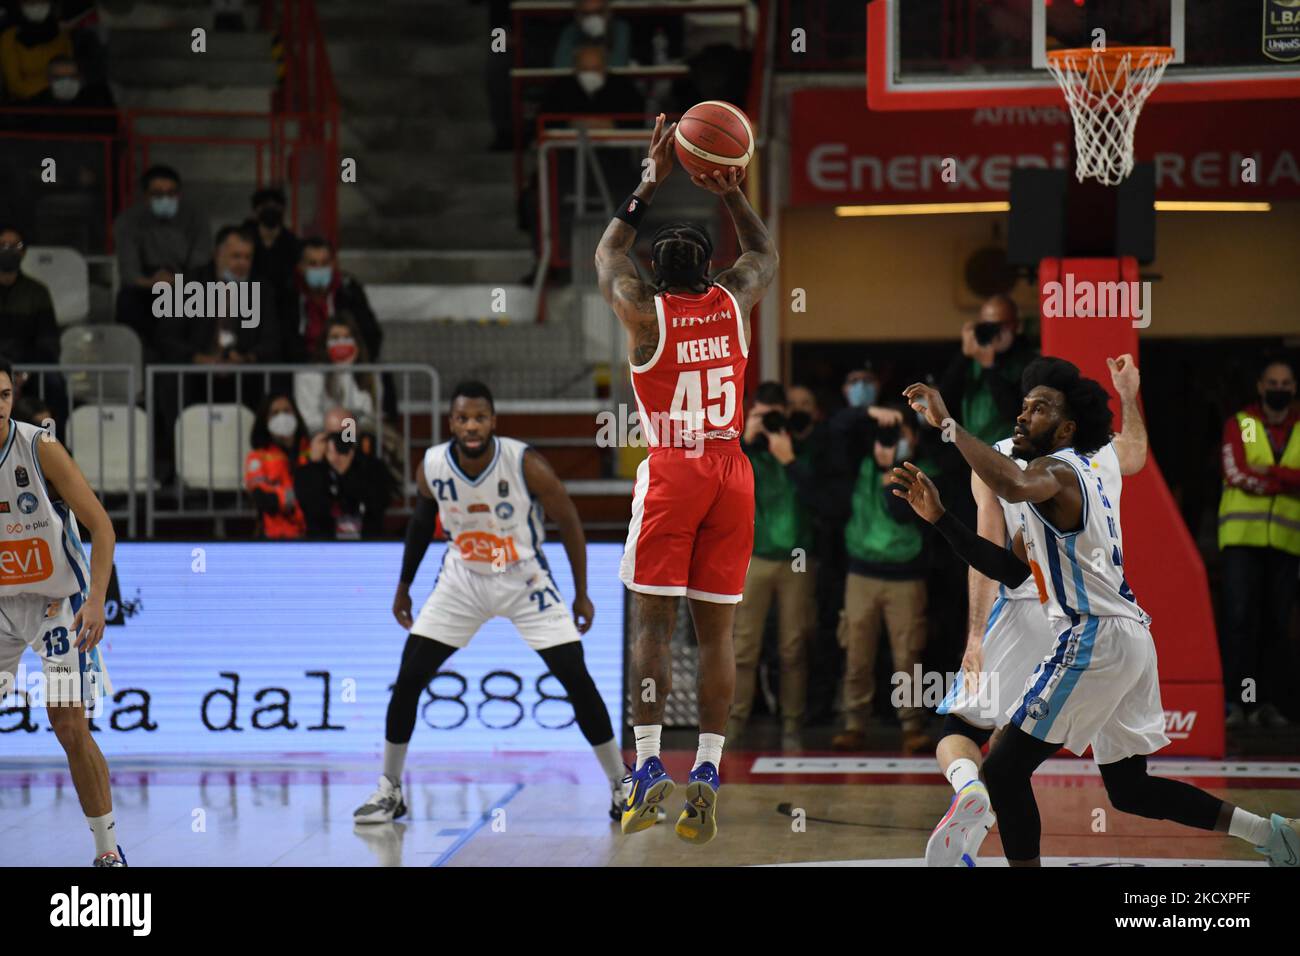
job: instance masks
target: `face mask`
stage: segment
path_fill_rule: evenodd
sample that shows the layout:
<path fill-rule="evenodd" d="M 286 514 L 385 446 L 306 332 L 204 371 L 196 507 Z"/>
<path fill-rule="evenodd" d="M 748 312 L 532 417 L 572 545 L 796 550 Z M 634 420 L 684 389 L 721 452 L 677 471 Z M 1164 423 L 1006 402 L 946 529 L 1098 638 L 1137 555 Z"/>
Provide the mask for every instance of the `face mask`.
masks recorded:
<path fill-rule="evenodd" d="M 0 252 L 0 272 L 9 273 L 14 273 L 18 271 L 22 256 L 21 253 L 15 250 Z"/>
<path fill-rule="evenodd" d="M 258 219 L 261 225 L 269 229 L 274 229 L 279 227 L 283 221 L 283 210 L 275 206 L 264 206 L 258 213 Z"/>
<path fill-rule="evenodd" d="M 1278 389 L 1271 389 L 1265 391 L 1263 396 L 1264 404 L 1271 409 L 1275 411 L 1284 411 L 1291 403 L 1295 397 L 1295 393 L 1291 391 Z"/>
<path fill-rule="evenodd" d="M 233 270 L 226 268 L 221 271 L 220 279 L 225 282 L 240 282 L 245 280 L 246 276 L 239 276 Z"/>
<path fill-rule="evenodd" d="M 848 387 L 848 400 L 850 405 L 854 407 L 866 407 L 874 404 L 877 396 L 877 388 L 875 384 L 862 380 L 851 383 Z"/>
<path fill-rule="evenodd" d="M 280 412 L 273 415 L 268 419 L 267 426 L 270 433 L 275 436 L 284 438 L 291 437 L 296 432 L 297 422 L 294 415 L 289 412 Z"/>
<path fill-rule="evenodd" d="M 895 455 L 896 461 L 902 461 L 908 458 L 912 450 L 908 439 L 900 437 L 895 447 Z"/>
<path fill-rule="evenodd" d="M 357 350 L 354 340 L 350 338 L 333 340 L 328 346 L 328 355 L 332 362 L 337 363 L 347 362 L 355 358 Z"/>
<path fill-rule="evenodd" d="M 66 102 L 75 99 L 81 88 L 81 80 L 75 77 L 61 77 L 50 81 L 50 87 L 53 97 L 57 100 Z"/>
<path fill-rule="evenodd" d="M 598 14 L 583 16 L 579 21 L 581 28 L 586 35 L 593 37 L 603 37 L 606 31 L 606 21 L 604 17 Z"/>
<path fill-rule="evenodd" d="M 793 433 L 800 433 L 806 429 L 812 421 L 811 415 L 806 412 L 800 411 L 794 411 L 788 418 L 787 422 L 788 430 Z"/>
<path fill-rule="evenodd" d="M 605 83 L 605 75 L 599 71 L 579 71 L 576 75 L 577 81 L 586 94 L 592 95 L 603 87 Z"/>
<path fill-rule="evenodd" d="M 311 289 L 321 291 L 328 289 L 332 280 L 332 266 L 322 266 L 318 267 L 305 267 L 304 272 L 304 279 L 307 286 Z"/>
<path fill-rule="evenodd" d="M 47 2 L 42 4 L 26 4 L 22 6 L 22 12 L 24 17 L 31 22 L 43 22 L 49 15 L 51 7 Z"/>
<path fill-rule="evenodd" d="M 150 207 L 154 216 L 161 219 L 169 219 L 174 217 L 177 213 L 179 205 L 179 198 L 175 196 L 158 196 L 150 198 Z"/>

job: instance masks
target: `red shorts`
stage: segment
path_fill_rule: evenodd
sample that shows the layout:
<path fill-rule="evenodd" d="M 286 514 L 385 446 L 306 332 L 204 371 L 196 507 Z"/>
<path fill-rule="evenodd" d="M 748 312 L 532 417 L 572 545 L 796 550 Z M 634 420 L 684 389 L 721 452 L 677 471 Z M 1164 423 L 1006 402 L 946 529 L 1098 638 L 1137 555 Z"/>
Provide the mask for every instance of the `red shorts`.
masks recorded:
<path fill-rule="evenodd" d="M 721 603 L 740 603 L 753 545 L 755 508 L 753 471 L 737 441 L 705 441 L 703 453 L 689 448 L 654 448 L 638 468 L 628 536 L 619 577 L 628 588 L 641 593 L 684 596 Z"/>

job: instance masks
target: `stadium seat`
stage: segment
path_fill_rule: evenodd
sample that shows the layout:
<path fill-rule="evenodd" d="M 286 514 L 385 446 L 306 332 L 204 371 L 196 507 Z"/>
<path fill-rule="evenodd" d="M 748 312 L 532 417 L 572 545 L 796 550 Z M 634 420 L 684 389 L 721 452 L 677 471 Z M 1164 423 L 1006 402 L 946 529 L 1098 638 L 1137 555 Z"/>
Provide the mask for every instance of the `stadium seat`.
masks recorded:
<path fill-rule="evenodd" d="M 85 323 L 89 314 L 89 272 L 86 260 L 77 250 L 69 247 L 51 247 L 31 246 L 22 262 L 22 271 L 27 275 L 45 284 L 50 290 L 57 322 L 61 327 Z"/>
<path fill-rule="evenodd" d="M 131 328 L 120 325 L 82 325 L 64 329 L 60 339 L 61 364 L 70 366 L 81 365 L 133 365 L 136 371 L 135 382 L 135 394 L 129 394 L 125 374 L 106 374 L 102 375 L 103 393 L 101 398 L 96 380 L 102 377 L 88 372 L 69 373 L 67 377 L 73 401 L 134 404 L 144 385 L 143 351 L 139 338 Z"/>
<path fill-rule="evenodd" d="M 139 493 L 148 488 L 147 463 L 149 425 L 145 410 L 129 405 L 105 405 L 83 405 L 72 412 L 67 425 L 67 441 L 70 452 L 76 459 L 92 488 L 101 493 L 122 493 L 131 490 L 128 453 L 129 441 L 128 424 L 130 415 L 134 418 L 134 488 Z M 102 475 L 100 460 L 102 453 Z"/>
<path fill-rule="evenodd" d="M 255 416 L 247 407 L 235 404 L 192 405 L 183 411 L 175 427 L 175 445 L 180 477 L 187 488 L 207 490 L 210 486 L 214 491 L 236 491 L 243 487 L 244 459 L 249 449 L 250 436 Z M 209 478 L 209 429 L 212 443 L 211 482 Z"/>

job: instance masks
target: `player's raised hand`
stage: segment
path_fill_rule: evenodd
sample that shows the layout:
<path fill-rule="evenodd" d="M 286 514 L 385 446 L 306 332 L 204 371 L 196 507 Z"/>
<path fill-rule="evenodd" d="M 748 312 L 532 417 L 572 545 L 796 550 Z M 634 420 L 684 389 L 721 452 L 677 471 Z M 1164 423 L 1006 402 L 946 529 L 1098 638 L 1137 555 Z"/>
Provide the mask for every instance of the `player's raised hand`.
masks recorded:
<path fill-rule="evenodd" d="M 392 612 L 397 621 L 404 629 L 409 631 L 413 627 L 412 610 L 412 604 L 409 591 L 406 587 L 399 586 L 393 601 Z"/>
<path fill-rule="evenodd" d="M 674 136 L 677 122 L 665 125 L 665 114 L 661 113 L 656 117 L 647 163 L 644 169 L 644 181 L 658 184 L 663 182 L 671 172 L 674 162 Z"/>
<path fill-rule="evenodd" d="M 908 400 L 912 409 L 921 414 L 929 425 L 938 428 L 942 428 L 946 420 L 950 417 L 939 391 L 934 387 L 924 383 L 916 383 L 904 389 L 903 394 Z"/>
<path fill-rule="evenodd" d="M 696 174 L 691 177 L 693 183 L 701 188 L 720 196 L 738 190 L 745 177 L 745 169 L 737 166 L 728 167 L 725 174 L 716 168 L 707 174 Z"/>
<path fill-rule="evenodd" d="M 893 494 L 906 499 L 916 513 L 932 525 L 945 513 L 937 487 L 927 475 L 911 462 L 905 462 L 902 467 L 895 467 L 892 471 L 895 484 L 901 486 L 893 489 Z"/>
<path fill-rule="evenodd" d="M 73 631 L 77 636 L 77 647 L 81 653 L 90 653 L 102 638 L 106 624 L 106 612 L 103 600 L 92 596 L 86 599 L 74 616 Z"/>
<path fill-rule="evenodd" d="M 1127 353 L 1115 358 L 1107 358 L 1107 364 L 1111 372 L 1113 385 L 1121 398 L 1131 399 L 1137 395 L 1140 385 L 1140 375 L 1133 357 Z"/>
<path fill-rule="evenodd" d="M 585 593 L 575 598 L 572 609 L 576 627 L 580 634 L 585 634 L 590 629 L 594 616 L 594 606 Z"/>

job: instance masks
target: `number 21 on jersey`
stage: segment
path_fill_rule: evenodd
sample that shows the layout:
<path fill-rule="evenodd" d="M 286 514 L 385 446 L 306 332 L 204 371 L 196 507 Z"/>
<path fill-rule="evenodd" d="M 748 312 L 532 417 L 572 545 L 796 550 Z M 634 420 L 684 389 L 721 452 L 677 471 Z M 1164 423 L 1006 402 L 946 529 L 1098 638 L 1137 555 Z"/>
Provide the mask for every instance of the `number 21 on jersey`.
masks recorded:
<path fill-rule="evenodd" d="M 734 373 L 734 369 L 727 367 L 718 367 L 705 370 L 685 370 L 680 372 L 671 403 L 669 417 L 673 420 L 682 421 L 684 428 L 694 430 L 702 429 L 707 416 L 708 425 L 715 428 L 725 428 L 731 424 L 736 410 L 736 397 L 735 382 L 727 381 Z M 704 405 L 702 376 L 707 372 L 708 381 L 708 406 Z"/>

